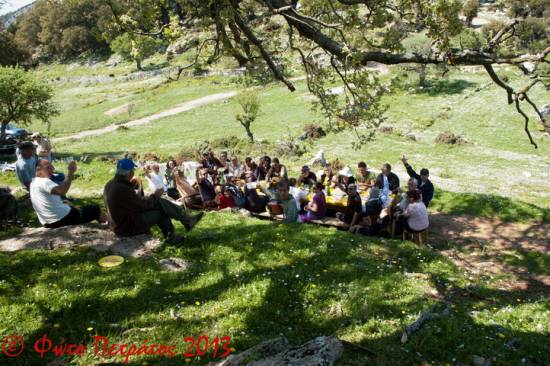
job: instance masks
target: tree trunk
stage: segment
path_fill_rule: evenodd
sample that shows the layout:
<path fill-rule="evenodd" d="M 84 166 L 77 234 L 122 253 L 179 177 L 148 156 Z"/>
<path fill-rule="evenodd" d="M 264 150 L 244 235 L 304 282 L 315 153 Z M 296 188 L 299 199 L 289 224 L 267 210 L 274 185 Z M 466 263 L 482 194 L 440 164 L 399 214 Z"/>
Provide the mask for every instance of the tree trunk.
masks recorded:
<path fill-rule="evenodd" d="M 136 60 L 137 69 L 141 71 L 142 69 L 141 59 L 136 59 L 135 62 Z"/>
<path fill-rule="evenodd" d="M 254 143 L 254 137 L 252 132 L 250 128 L 250 125 L 249 124 L 245 126 L 246 131 L 250 142 L 253 143 Z"/>
<path fill-rule="evenodd" d="M 427 66 L 423 64 L 420 65 L 419 80 L 419 85 L 422 87 L 426 87 L 427 85 Z"/>
<path fill-rule="evenodd" d="M 6 135 L 6 131 L 7 123 L 2 123 L 0 129 L 0 142 L 3 142 L 5 139 Z"/>

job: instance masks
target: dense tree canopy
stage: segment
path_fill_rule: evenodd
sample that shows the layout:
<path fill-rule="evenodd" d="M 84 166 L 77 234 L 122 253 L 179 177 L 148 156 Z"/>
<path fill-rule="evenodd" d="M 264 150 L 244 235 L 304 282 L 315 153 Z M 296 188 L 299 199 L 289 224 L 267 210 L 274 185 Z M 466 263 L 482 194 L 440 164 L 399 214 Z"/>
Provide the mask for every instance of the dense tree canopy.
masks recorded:
<path fill-rule="evenodd" d="M 108 51 L 108 46 L 104 32 L 108 27 L 108 23 L 112 21 L 112 14 L 102 0 L 68 0 L 64 1 L 38 0 L 28 12 L 21 16 L 16 25 L 15 37 L 18 44 L 28 49 L 39 49 L 44 57 L 59 57 L 64 58 L 77 56 L 85 51 Z"/>
<path fill-rule="evenodd" d="M 483 44 L 473 48 L 455 46 L 453 40 L 463 32 L 463 25 L 459 17 L 464 4 L 457 0 L 336 0 L 297 1 L 293 0 L 181 0 L 177 1 L 107 0 L 116 20 L 118 29 L 146 36 L 163 36 L 173 38 L 188 34 L 190 30 L 200 28 L 202 32 L 189 39 L 189 43 L 196 44 L 197 56 L 192 63 L 181 68 L 191 67 L 199 62 L 212 62 L 224 55 L 231 55 L 241 65 L 256 68 L 259 62 L 263 63 L 275 77 L 293 91 L 295 87 L 285 74 L 285 70 L 293 61 L 287 59 L 288 55 L 297 56 L 307 74 L 308 87 L 319 99 L 318 105 L 330 121 L 332 129 L 353 128 L 362 142 L 372 135 L 372 130 L 382 122 L 384 109 L 379 100 L 386 91 L 376 76 L 367 66 L 372 62 L 390 65 L 402 64 L 441 65 L 476 65 L 484 67 L 493 81 L 505 90 L 509 104 L 513 104 L 525 120 L 525 129 L 532 143 L 536 146 L 528 130 L 529 119 L 524 111 L 524 102 L 535 110 L 542 122 L 543 118 L 529 96 L 530 89 L 540 83 L 549 86 L 547 66 L 550 49 L 547 43 L 539 44 L 528 53 L 510 46 L 519 32 L 529 22 L 522 18 L 513 19 L 494 32 L 488 32 Z M 494 65 L 513 65 L 526 75 L 526 86 L 515 89 L 498 76 Z M 429 39 L 427 52 L 414 52 L 403 48 L 403 41 L 411 35 L 422 31 Z M 328 87 L 336 82 L 344 84 L 344 96 L 333 95 Z"/>
<path fill-rule="evenodd" d="M 47 85 L 36 80 L 33 75 L 19 68 L 4 67 L 0 67 L 0 142 L 5 138 L 5 126 L 11 122 L 23 125 L 29 124 L 34 119 L 38 119 L 44 122 L 48 122 L 50 118 L 58 114 L 57 106 L 51 101 L 53 94 L 52 88 Z"/>

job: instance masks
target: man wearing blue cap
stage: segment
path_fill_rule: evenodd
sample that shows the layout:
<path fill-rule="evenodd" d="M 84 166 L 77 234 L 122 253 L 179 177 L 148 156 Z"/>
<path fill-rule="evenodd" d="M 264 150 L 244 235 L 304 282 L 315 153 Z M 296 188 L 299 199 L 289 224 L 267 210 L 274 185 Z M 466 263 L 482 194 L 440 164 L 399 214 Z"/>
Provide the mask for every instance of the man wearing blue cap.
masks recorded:
<path fill-rule="evenodd" d="M 104 189 L 104 198 L 106 206 L 111 217 L 111 226 L 117 236 L 132 236 L 142 234 L 150 234 L 150 228 L 155 225 L 159 227 L 168 243 L 175 244 L 183 242 L 183 238 L 175 234 L 175 229 L 170 219 L 175 219 L 181 222 L 189 232 L 202 218 L 203 213 L 190 217 L 183 210 L 169 201 L 161 198 L 165 190 L 159 189 L 149 196 L 143 198 L 134 191 L 131 181 L 134 176 L 136 166 L 132 160 L 126 158 L 118 161 L 115 177 L 108 182 Z"/>

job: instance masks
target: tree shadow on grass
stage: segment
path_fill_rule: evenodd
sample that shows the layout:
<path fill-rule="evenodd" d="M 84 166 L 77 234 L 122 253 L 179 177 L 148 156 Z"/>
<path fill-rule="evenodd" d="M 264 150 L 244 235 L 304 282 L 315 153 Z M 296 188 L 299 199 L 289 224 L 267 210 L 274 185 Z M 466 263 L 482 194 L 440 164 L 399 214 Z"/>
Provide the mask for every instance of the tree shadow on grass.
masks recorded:
<path fill-rule="evenodd" d="M 167 62 L 163 62 L 159 63 L 148 63 L 148 64 L 143 66 L 141 71 L 153 71 L 162 69 L 170 66 L 171 65 Z"/>
<path fill-rule="evenodd" d="M 106 335 L 118 342 L 141 342 L 145 337 L 160 342 L 212 331 L 212 324 L 220 325 L 219 331 L 232 335 L 234 346 L 240 351 L 267 339 L 284 335 L 294 344 L 300 344 L 316 336 L 333 334 L 353 340 L 375 351 L 374 357 L 348 350 L 339 365 L 364 365 L 367 361 L 382 365 L 418 365 L 417 351 L 432 361 L 449 362 L 452 356 L 463 362 L 473 354 L 485 355 L 496 351 L 516 364 L 523 356 L 535 361 L 544 359 L 546 338 L 541 334 L 479 323 L 472 315 L 473 307 L 490 298 L 492 307 L 504 308 L 513 304 L 523 293 L 480 289 L 474 293 L 464 285 L 462 276 L 444 257 L 425 248 L 389 240 L 365 238 L 315 226 L 279 225 L 215 213 L 191 233 L 184 247 L 167 247 L 158 257 L 179 256 L 195 263 L 193 270 L 185 274 L 160 272 L 154 259 L 129 259 L 123 266 L 105 270 L 95 265 L 99 255 L 88 251 L 60 252 L 50 255 L 34 252 L 0 255 L 2 259 L 1 274 L 11 283 L 9 288 L 1 287 L 1 297 L 13 299 L 13 305 L 24 306 L 21 302 L 30 301 L 41 320 L 40 325 L 24 338 L 31 343 L 47 332 L 52 339 L 90 342 L 90 334 Z M 420 310 L 439 303 L 441 299 L 428 294 L 429 288 L 436 288 L 441 296 L 446 296 L 460 307 L 448 317 L 431 322 L 403 346 L 399 344 L 402 326 L 412 320 Z M 497 331 L 522 339 L 516 351 L 503 349 L 499 339 L 491 340 Z M 47 297 L 36 295 L 17 299 L 25 291 L 45 291 L 52 291 L 51 296 L 68 296 L 65 302 L 52 304 Z M 137 365 L 148 359 L 157 364 L 175 365 L 182 363 L 182 357 L 175 359 L 138 357 L 131 362 Z M 54 357 L 49 354 L 43 361 L 31 353 L 25 353 L 20 360 L 24 364 L 44 364 Z M 143 335 L 138 332 L 123 337 L 123 330 L 151 326 L 157 329 Z M 174 308 L 182 318 L 173 320 L 166 314 Z M 48 285 L 53 283 L 67 292 L 62 294 Z M 8 320 L 7 329 L 14 330 L 18 327 Z M 53 266 L 60 271 L 41 271 Z M 205 364 L 205 359 L 191 364 Z M 524 302 L 536 301 L 527 297 Z M 224 307 L 216 312 L 214 307 Z"/>
<path fill-rule="evenodd" d="M 492 194 L 470 193 L 457 193 L 445 191 L 438 191 L 434 199 L 430 205 L 430 209 L 452 215 L 459 215 L 466 214 L 478 217 L 497 218 L 507 222 L 517 221 L 522 222 L 526 222 L 534 220 L 546 223 L 550 223 L 550 209 L 541 207 L 531 204 Z"/>
<path fill-rule="evenodd" d="M 454 79 L 452 80 L 443 78 L 443 79 L 434 80 L 430 80 L 427 87 L 420 89 L 418 89 L 414 92 L 417 94 L 423 94 L 431 96 L 450 95 L 454 95 L 463 93 L 467 89 L 474 87 L 477 83 L 466 80 L 460 79 Z"/>
<path fill-rule="evenodd" d="M 56 159 L 65 160 L 69 158 L 73 158 L 78 163 L 83 163 L 88 164 L 94 160 L 99 159 L 110 159 L 121 158 L 127 151 L 111 151 L 107 152 L 97 152 L 67 153 L 66 152 L 60 153 L 55 153 L 54 160 L 54 164 Z M 87 157 L 86 161 L 81 161 L 81 158 L 86 156 Z"/>

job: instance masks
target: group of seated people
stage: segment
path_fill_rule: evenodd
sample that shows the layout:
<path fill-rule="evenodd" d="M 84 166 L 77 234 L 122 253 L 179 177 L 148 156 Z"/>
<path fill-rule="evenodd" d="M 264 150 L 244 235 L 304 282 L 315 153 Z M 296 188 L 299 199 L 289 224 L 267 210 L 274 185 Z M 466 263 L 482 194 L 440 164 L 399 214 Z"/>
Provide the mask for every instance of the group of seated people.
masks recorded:
<path fill-rule="evenodd" d="M 161 175 L 161 166 L 157 163 L 144 166 L 145 176 L 154 189 L 164 189 L 165 193 L 173 199 L 183 202 L 185 206 L 208 210 L 245 209 L 254 213 L 271 212 L 273 216 L 281 214 L 285 223 L 297 222 L 305 223 L 333 216 L 344 222 L 352 232 L 376 235 L 387 225 L 388 209 L 396 220 L 398 230 L 406 230 L 412 233 L 425 230 L 429 226 L 427 209 L 434 193 L 433 185 L 429 179 L 428 169 L 422 169 L 419 175 L 409 164 L 404 156 L 402 160 L 409 176 L 407 192 L 401 189 L 399 177 L 393 173 L 389 164 L 384 164 L 379 174 L 370 171 L 366 163 L 360 162 L 357 166 L 357 173 L 354 175 L 350 167 L 344 167 L 335 173 L 330 165 L 325 166 L 322 171 L 315 173 L 307 166 L 303 166 L 300 174 L 297 178 L 289 177 L 288 170 L 278 159 L 267 156 L 260 157 L 257 164 L 251 157 L 246 157 L 242 163 L 236 155 L 229 158 L 224 152 L 218 157 L 210 150 L 203 153 L 192 177 L 186 177 L 183 167 L 179 167 L 176 161 L 170 159 Z M 337 195 L 346 202 L 343 209 L 336 211 L 327 204 L 327 196 Z"/>
<path fill-rule="evenodd" d="M 217 158 L 211 150 L 203 152 L 201 161 L 190 166 L 194 176 L 186 176 L 185 163 L 180 165 L 173 159 L 164 166 L 154 163 L 144 165 L 143 173 L 153 193 L 145 196 L 141 179 L 135 173 L 137 166 L 130 158 L 118 160 L 115 176 L 104 187 L 104 199 L 108 214 L 102 213 L 98 206 L 92 205 L 76 208 L 66 197 L 77 169 L 75 161 L 68 164 L 68 175 L 56 175 L 55 169 L 49 160 L 37 157 L 30 144 L 23 144 L 18 151 L 17 169 L 21 182 L 29 191 L 32 204 L 40 221 L 44 226 L 52 228 L 95 221 L 108 222 L 117 236 L 128 236 L 150 233 L 151 226 L 158 226 L 168 242 L 178 243 L 184 240 L 176 234 L 171 219 L 178 220 L 190 231 L 203 215 L 189 216 L 184 208 L 193 208 L 205 210 L 244 209 L 254 213 L 262 213 L 268 211 L 274 215 L 282 214 L 283 222 L 291 223 L 296 222 L 306 223 L 332 216 L 345 223 L 351 232 L 377 236 L 387 223 L 388 209 L 400 228 L 412 233 L 425 230 L 429 224 L 427 209 L 434 193 L 428 170 L 423 168 L 418 175 L 403 156 L 402 160 L 410 178 L 406 192 L 401 189 L 399 178 L 391 169 L 390 164 L 384 164 L 379 175 L 373 173 L 364 162 L 358 163 L 355 176 L 348 166 L 335 172 L 329 164 L 316 174 L 307 166 L 303 166 L 297 178 L 289 177 L 288 170 L 277 158 L 261 157 L 257 163 L 249 156 L 242 163 L 235 155 L 228 158 L 226 153 Z M 327 196 L 336 196 L 340 202 L 345 202 L 339 211 L 327 204 Z"/>

